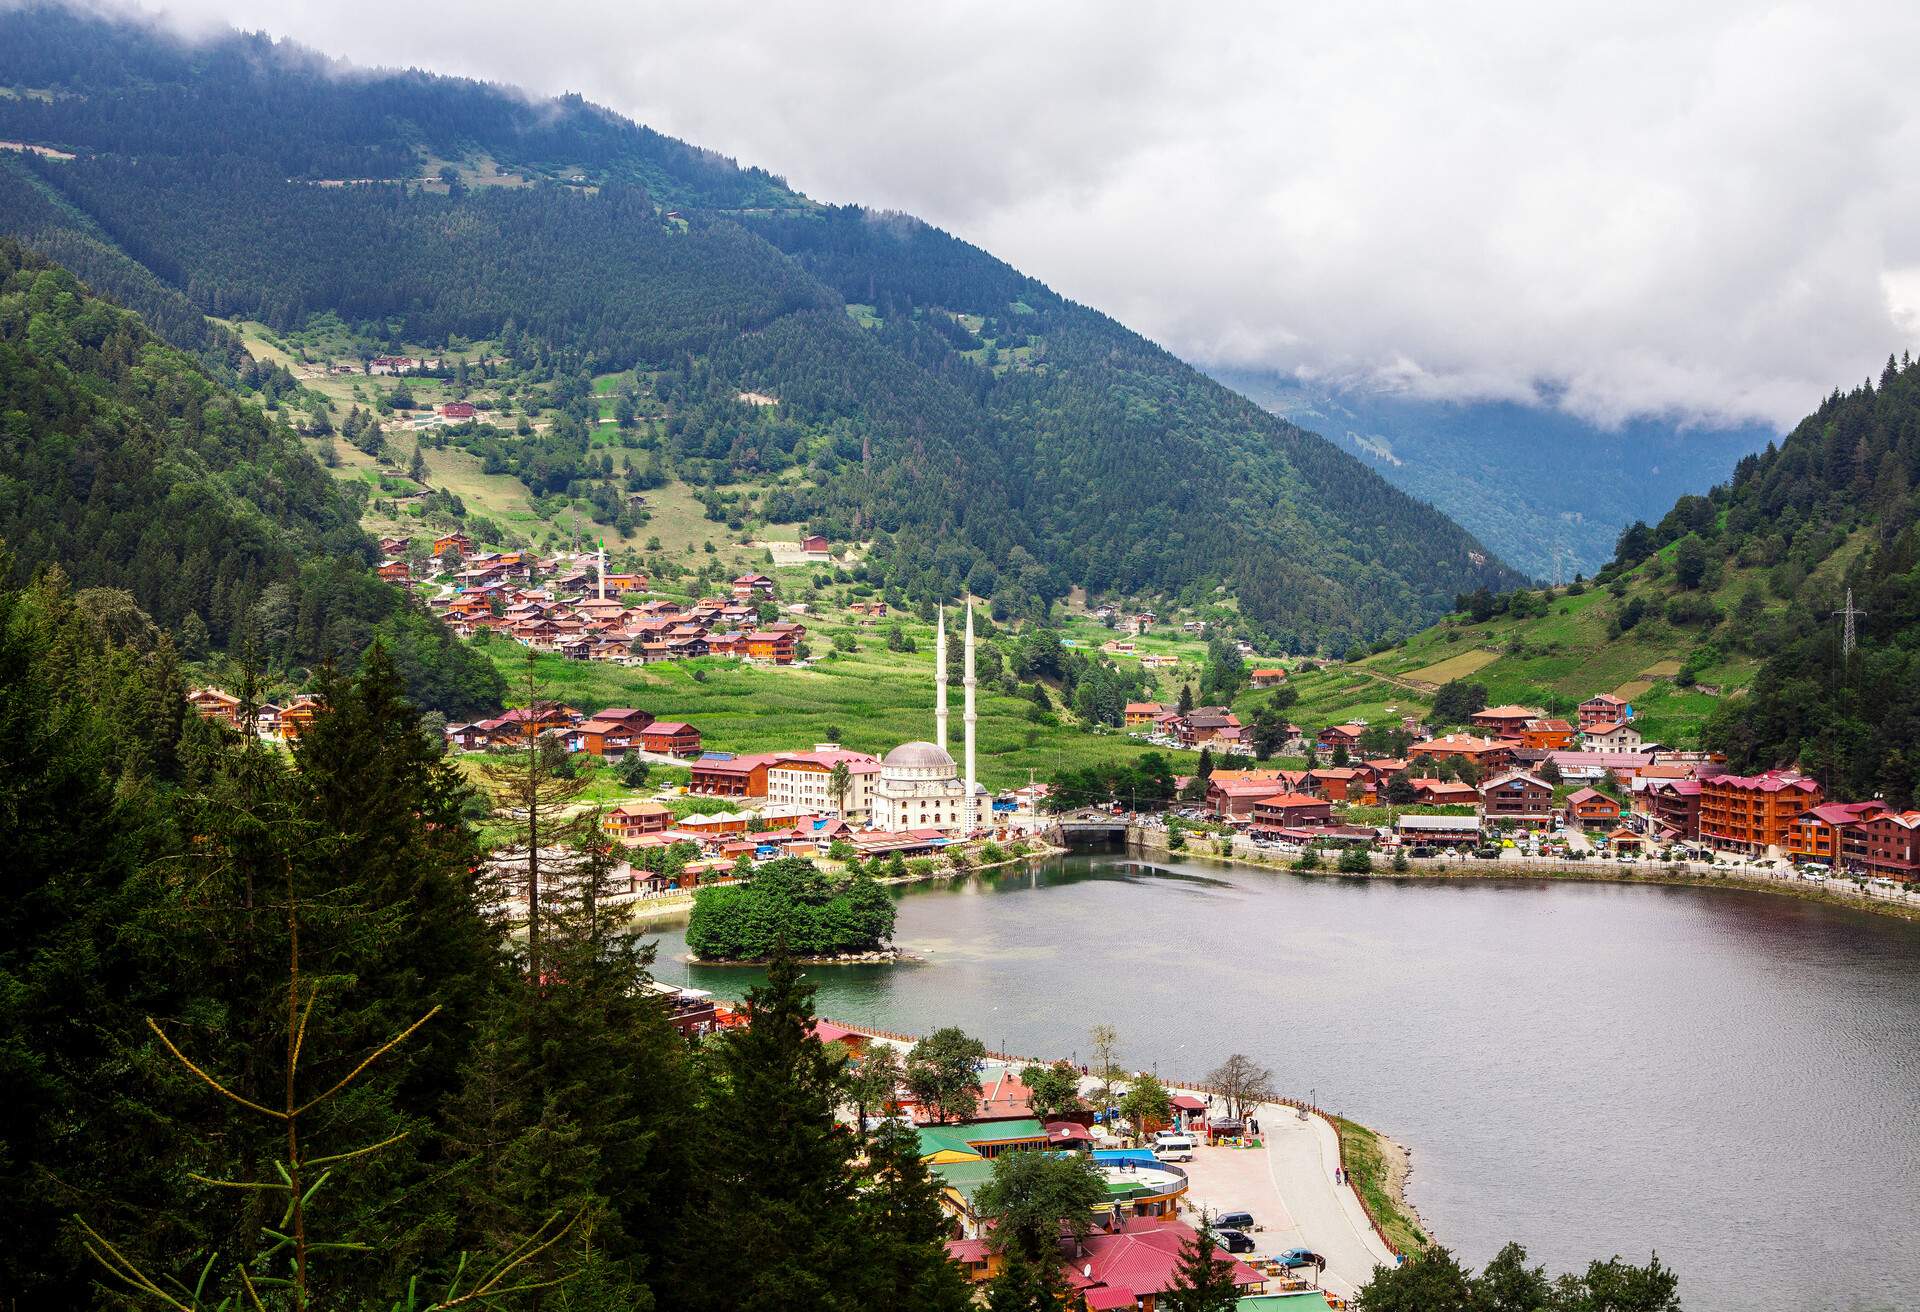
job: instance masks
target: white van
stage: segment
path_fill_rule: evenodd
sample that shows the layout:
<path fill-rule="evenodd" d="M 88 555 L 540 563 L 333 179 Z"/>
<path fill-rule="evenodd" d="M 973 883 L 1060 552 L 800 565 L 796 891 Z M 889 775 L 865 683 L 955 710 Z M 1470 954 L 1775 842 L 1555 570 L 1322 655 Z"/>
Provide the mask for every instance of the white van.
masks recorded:
<path fill-rule="evenodd" d="M 1161 1160 L 1177 1162 L 1192 1160 L 1196 1144 L 1193 1137 L 1184 1133 L 1169 1131 L 1156 1132 L 1152 1149 Z"/>

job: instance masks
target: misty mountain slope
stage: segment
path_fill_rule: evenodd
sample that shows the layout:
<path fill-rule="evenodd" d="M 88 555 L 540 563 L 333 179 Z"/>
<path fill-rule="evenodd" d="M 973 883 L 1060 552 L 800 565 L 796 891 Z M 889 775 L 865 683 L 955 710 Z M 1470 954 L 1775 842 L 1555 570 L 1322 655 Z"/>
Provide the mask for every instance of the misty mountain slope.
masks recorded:
<path fill-rule="evenodd" d="M 1681 495 L 1700 492 L 1727 478 L 1740 458 L 1760 450 L 1777 435 L 1763 424 L 1687 428 L 1672 420 L 1645 416 L 1608 429 L 1551 407 L 1496 401 L 1454 403 L 1379 392 L 1314 386 L 1290 377 L 1216 368 L 1214 374 L 1279 414 L 1321 433 L 1402 488 L 1433 503 L 1479 536 L 1503 558 L 1542 580 L 1593 572 L 1610 559 L 1619 534 L 1634 519 L 1659 517 Z"/>
<path fill-rule="evenodd" d="M 261 37 L 235 35 L 188 47 L 156 29 L 43 7 L 0 13 L 0 85 L 24 90 L 0 101 L 0 137 L 70 150 L 76 159 L 17 161 L 71 228 L 0 214 L 9 229 L 40 246 L 88 230 L 204 313 L 259 320 L 284 333 L 330 313 L 374 336 L 423 343 L 512 337 L 548 378 L 634 370 L 667 380 L 686 421 L 672 426 L 660 456 L 684 482 L 758 481 L 783 468 L 781 512 L 839 538 L 870 538 L 869 574 L 915 599 L 976 591 L 1006 614 L 1038 613 L 1077 585 L 1103 594 L 1199 600 L 1230 592 L 1253 628 L 1281 647 L 1334 648 L 1418 627 L 1464 591 L 1516 581 L 1470 533 L 1320 438 L 1264 412 L 1103 315 L 1067 300 L 980 250 L 909 218 L 818 206 L 770 176 L 662 136 L 574 98 L 538 104 L 496 87 L 426 74 L 355 71 Z M 599 478 L 583 440 L 562 475 L 544 453 L 542 494 L 586 498 Z M 734 403 L 739 390 L 780 398 L 777 416 Z"/>

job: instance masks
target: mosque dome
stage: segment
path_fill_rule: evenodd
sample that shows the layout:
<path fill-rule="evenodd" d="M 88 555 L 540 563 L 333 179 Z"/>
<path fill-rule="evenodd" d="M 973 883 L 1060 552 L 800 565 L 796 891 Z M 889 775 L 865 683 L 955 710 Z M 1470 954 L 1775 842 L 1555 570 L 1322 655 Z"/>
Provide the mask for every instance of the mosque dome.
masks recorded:
<path fill-rule="evenodd" d="M 951 755 L 933 743 L 922 741 L 911 741 L 892 748 L 882 760 L 882 766 L 919 770 L 941 770 L 951 773 L 955 764 Z"/>

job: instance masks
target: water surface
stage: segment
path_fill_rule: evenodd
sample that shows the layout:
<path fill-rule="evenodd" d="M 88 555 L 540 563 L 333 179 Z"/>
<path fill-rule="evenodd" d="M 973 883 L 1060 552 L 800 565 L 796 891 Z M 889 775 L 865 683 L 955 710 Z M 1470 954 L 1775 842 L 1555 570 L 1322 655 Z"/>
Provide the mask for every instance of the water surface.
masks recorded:
<path fill-rule="evenodd" d="M 1920 926 L 1783 897 L 1731 891 L 1517 881 L 1444 883 L 1319 880 L 1198 862 L 1147 865 L 1120 857 L 1072 857 L 1032 872 L 900 889 L 898 940 L 922 965 L 811 968 L 822 1014 L 913 1033 L 956 1023 L 997 1049 L 1085 1058 L 1088 1027 L 1103 1020 L 1119 1026 L 1128 1064 L 1197 1079 L 1231 1051 L 1247 1051 L 1275 1069 L 1279 1085 L 1386 1131 L 1415 1149 L 1411 1197 L 1439 1238 L 1477 1266 L 1512 1237 L 1555 1270 L 1616 1253 L 1642 1262 L 1653 1248 L 1682 1274 L 1685 1306 L 1706 1312 L 1920 1309 Z M 662 932 L 660 976 L 736 995 L 758 976 L 749 970 L 685 966 L 679 932 Z"/>

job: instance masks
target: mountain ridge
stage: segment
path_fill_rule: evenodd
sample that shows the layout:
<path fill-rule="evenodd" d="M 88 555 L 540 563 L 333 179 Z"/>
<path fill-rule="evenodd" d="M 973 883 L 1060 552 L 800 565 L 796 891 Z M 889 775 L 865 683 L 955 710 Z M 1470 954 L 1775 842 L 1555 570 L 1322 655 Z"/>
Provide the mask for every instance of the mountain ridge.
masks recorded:
<path fill-rule="evenodd" d="M 410 340 L 488 337 L 510 329 L 536 342 L 551 373 L 677 370 L 719 396 L 751 391 L 792 400 L 777 421 L 713 407 L 724 437 L 694 448 L 669 433 L 659 456 L 683 482 L 765 478 L 759 426 L 788 423 L 783 511 L 836 538 L 872 538 L 866 570 L 915 600 L 975 592 L 1006 615 L 1040 616 L 1072 590 L 1191 603 L 1231 594 L 1248 629 L 1277 647 L 1332 650 L 1414 628 L 1461 590 L 1518 581 L 1473 535 L 1320 438 L 1268 414 L 1112 320 L 921 221 L 815 204 L 761 170 L 747 170 L 571 97 L 533 107 L 486 85 L 414 72 L 356 74 L 346 96 L 332 66 L 319 75 L 308 53 L 252 35 L 183 46 L 147 29 L 42 6 L 0 14 L 0 85 L 50 88 L 46 97 L 0 99 L 0 137 L 61 145 L 77 159 L 10 161 L 101 231 L 134 262 L 207 314 L 253 318 L 287 331 L 323 312 Z M 592 490 L 593 474 L 578 459 L 568 496 Z M 398 175 L 403 181 L 336 187 L 322 182 Z"/>

